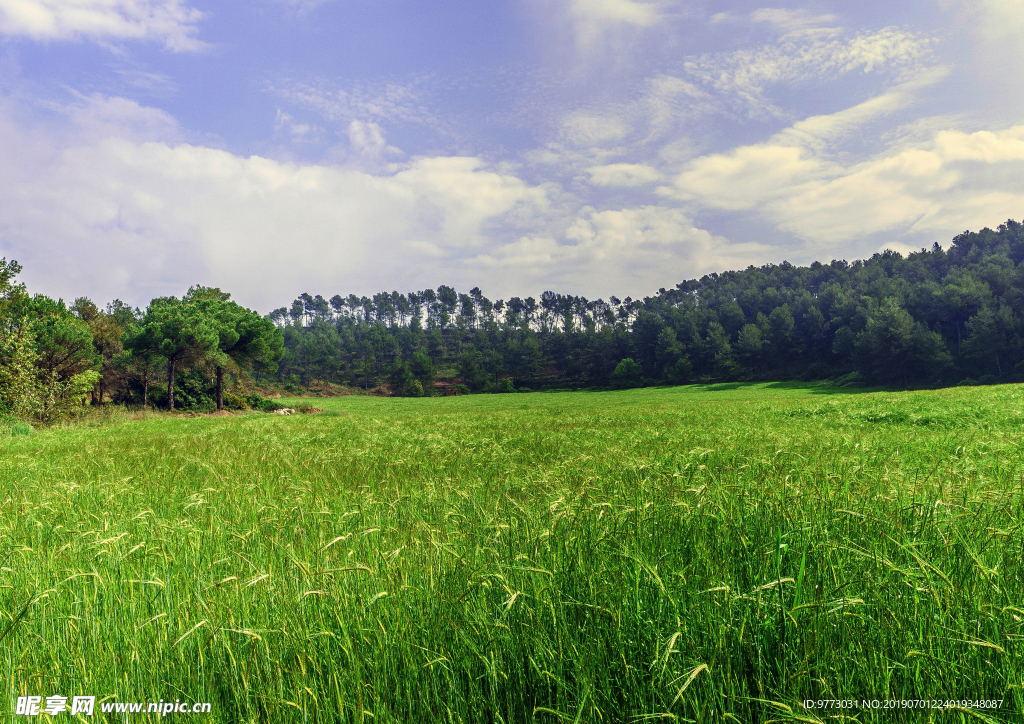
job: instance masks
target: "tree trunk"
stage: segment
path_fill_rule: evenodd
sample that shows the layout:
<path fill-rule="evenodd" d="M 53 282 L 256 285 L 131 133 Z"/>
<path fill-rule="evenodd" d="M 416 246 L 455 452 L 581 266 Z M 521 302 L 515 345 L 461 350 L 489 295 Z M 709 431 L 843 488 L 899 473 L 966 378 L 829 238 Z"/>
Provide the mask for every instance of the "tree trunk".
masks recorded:
<path fill-rule="evenodd" d="M 174 384 L 175 362 L 173 357 L 168 360 L 168 398 L 169 410 L 173 412 L 174 408 Z"/>
<path fill-rule="evenodd" d="M 144 407 L 148 407 L 148 393 L 149 371 L 150 370 L 146 369 L 143 375 L 144 391 Z"/>
<path fill-rule="evenodd" d="M 99 404 L 101 407 L 103 403 L 104 391 L 104 379 L 101 374 L 99 381 Z"/>
<path fill-rule="evenodd" d="M 216 370 L 216 398 L 217 410 L 219 411 L 223 410 L 223 368 L 217 365 Z"/>

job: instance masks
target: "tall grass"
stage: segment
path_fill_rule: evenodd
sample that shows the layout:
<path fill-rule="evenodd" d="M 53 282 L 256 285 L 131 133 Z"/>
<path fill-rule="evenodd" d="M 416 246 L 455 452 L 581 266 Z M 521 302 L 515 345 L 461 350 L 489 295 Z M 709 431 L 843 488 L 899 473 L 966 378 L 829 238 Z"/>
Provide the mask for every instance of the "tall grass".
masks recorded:
<path fill-rule="evenodd" d="M 1024 388 L 1014 386 L 913 393 L 832 394 L 814 386 L 730 385 L 600 393 L 534 394 L 415 400 L 351 397 L 317 401 L 325 415 L 179 419 L 154 417 L 0 439 L 0 631 L 6 696 L 92 694 L 121 701 L 210 700 L 214 722 L 620 722 L 659 719 L 695 722 L 877 721 L 1019 722 L 1024 711 L 1024 459 Z M 804 710 L 804 699 L 1003 699 L 1000 709 L 964 711 Z"/>

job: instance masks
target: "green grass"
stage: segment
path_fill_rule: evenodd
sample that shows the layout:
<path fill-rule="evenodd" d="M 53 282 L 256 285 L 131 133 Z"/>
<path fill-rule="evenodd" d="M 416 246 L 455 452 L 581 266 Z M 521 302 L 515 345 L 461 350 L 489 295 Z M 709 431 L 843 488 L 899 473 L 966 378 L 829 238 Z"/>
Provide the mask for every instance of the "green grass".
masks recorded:
<path fill-rule="evenodd" d="M 0 634 L 5 696 L 93 694 L 122 701 L 211 701 L 210 722 L 634 722 L 656 719 L 698 722 L 1020 722 L 1024 708 L 1024 387 L 1009 386 L 908 393 L 863 393 L 800 385 L 716 385 L 614 392 L 476 396 L 414 400 L 353 397 L 315 400 L 324 415 L 110 419 L 104 425 L 0 436 Z M 1003 699 L 1000 709 L 965 711 L 804 711 L 803 699 Z"/>

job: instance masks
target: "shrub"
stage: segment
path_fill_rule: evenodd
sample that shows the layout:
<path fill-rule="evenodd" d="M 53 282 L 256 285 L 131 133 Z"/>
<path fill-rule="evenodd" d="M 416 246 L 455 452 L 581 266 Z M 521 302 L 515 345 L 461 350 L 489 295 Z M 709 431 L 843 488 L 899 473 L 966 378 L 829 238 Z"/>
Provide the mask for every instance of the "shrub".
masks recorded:
<path fill-rule="evenodd" d="M 252 406 L 249 403 L 249 396 L 228 392 L 224 392 L 223 399 L 225 409 L 242 410 L 248 409 Z"/>
<path fill-rule="evenodd" d="M 277 410 L 283 409 L 287 406 L 280 403 L 275 400 L 263 398 L 259 398 L 254 408 L 262 412 L 273 412 Z"/>
<path fill-rule="evenodd" d="M 493 391 L 495 393 L 512 393 L 516 392 L 515 386 L 510 378 L 503 378 L 494 386 Z"/>
<path fill-rule="evenodd" d="M 641 375 L 642 371 L 640 366 L 636 361 L 631 358 L 624 358 L 617 366 L 611 375 L 611 379 L 613 387 L 622 388 L 635 387 L 641 383 Z"/>
<path fill-rule="evenodd" d="M 215 387 L 212 381 L 201 369 L 190 369 L 176 376 L 174 393 L 176 409 L 205 412 L 216 410 L 215 393 Z M 166 405 L 166 395 L 164 401 Z"/>

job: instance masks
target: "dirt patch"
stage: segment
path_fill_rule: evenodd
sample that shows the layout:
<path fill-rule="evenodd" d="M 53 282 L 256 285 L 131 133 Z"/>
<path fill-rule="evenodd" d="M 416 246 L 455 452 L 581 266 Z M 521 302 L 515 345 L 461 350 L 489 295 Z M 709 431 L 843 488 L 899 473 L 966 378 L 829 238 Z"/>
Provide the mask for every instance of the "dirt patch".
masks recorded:
<path fill-rule="evenodd" d="M 235 417 L 234 413 L 227 410 L 222 410 L 215 412 L 211 413 L 207 416 L 212 417 Z"/>
<path fill-rule="evenodd" d="M 324 411 L 318 408 L 312 407 L 307 407 L 305 408 L 301 408 L 300 411 L 303 414 L 312 414 L 321 413 Z"/>

